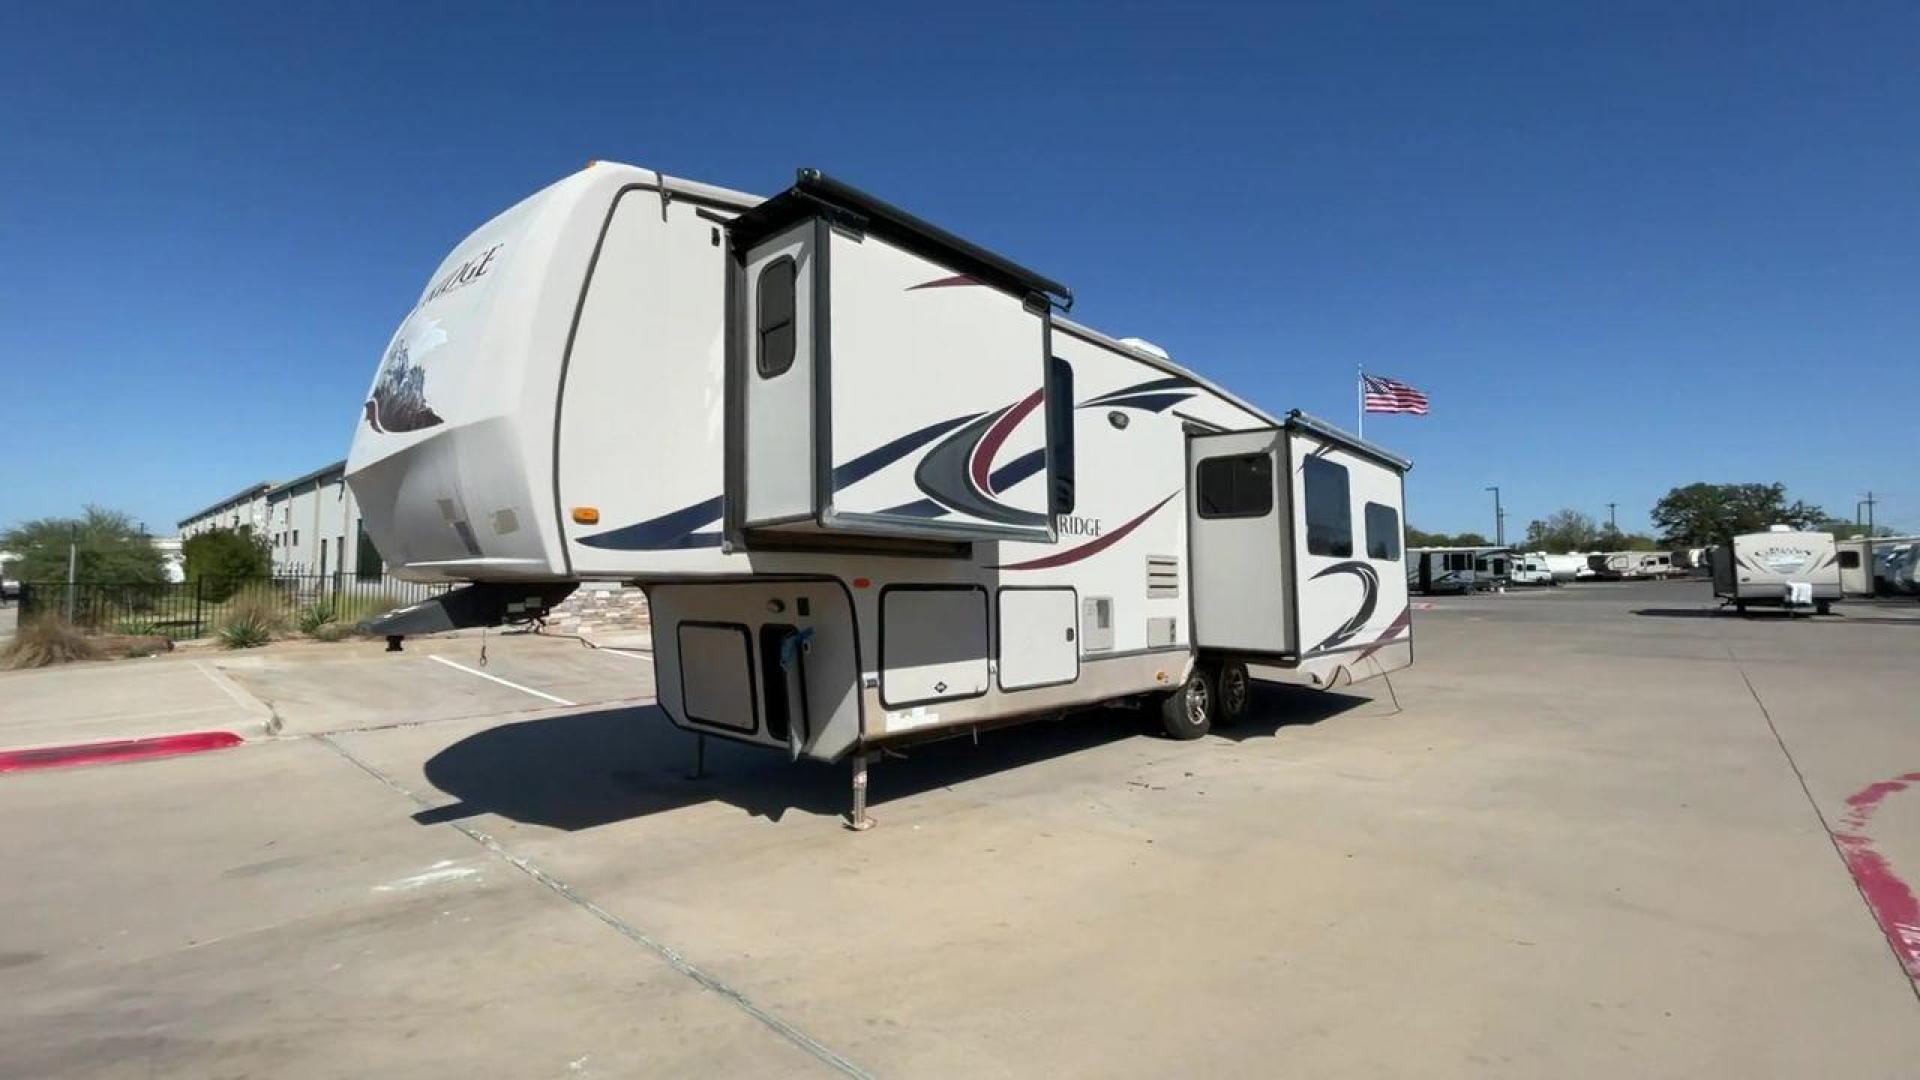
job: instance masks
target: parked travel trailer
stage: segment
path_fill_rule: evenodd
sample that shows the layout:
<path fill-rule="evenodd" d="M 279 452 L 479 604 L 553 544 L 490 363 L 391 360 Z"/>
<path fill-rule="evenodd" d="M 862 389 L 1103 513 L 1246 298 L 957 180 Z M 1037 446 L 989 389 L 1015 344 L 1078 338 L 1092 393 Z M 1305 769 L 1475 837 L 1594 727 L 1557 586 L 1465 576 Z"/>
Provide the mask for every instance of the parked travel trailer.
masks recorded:
<path fill-rule="evenodd" d="M 1402 575 L 1404 459 L 1307 415 L 1272 416 L 1151 350 L 1068 321 L 1068 288 L 814 171 L 768 200 L 622 165 L 596 164 L 530 197 L 480 228 L 449 254 L 393 337 L 357 424 L 347 473 L 376 544 L 399 576 L 471 584 L 371 624 L 388 636 L 538 617 L 584 579 L 638 582 L 649 597 L 659 706 L 679 728 L 822 760 L 853 760 L 856 825 L 864 822 L 865 763 L 881 748 L 1119 699 L 1156 699 L 1168 733 L 1190 739 L 1246 710 L 1251 678 L 1333 687 L 1406 667 L 1412 660 L 1410 609 Z"/>
<path fill-rule="evenodd" d="M 1594 576 L 1594 571 L 1588 566 L 1588 553 L 1574 552 L 1563 554 L 1547 554 L 1543 557 L 1556 582 L 1563 583 Z"/>
<path fill-rule="evenodd" d="M 1427 594 L 1467 592 L 1495 588 L 1509 583 L 1513 554 L 1510 548 L 1484 546 L 1409 548 L 1407 563 L 1408 584 L 1411 590 Z"/>
<path fill-rule="evenodd" d="M 1831 533 L 1795 531 L 1782 525 L 1768 531 L 1735 536 L 1730 543 L 1712 549 L 1714 594 L 1744 613 L 1750 606 L 1759 605 L 1801 609 L 1811 606 L 1823 615 L 1841 595 L 1840 560 Z"/>
<path fill-rule="evenodd" d="M 1910 562 L 1910 549 L 1920 538 L 1909 536 L 1858 538 L 1836 542 L 1843 594 L 1851 596 L 1885 595 L 1902 591 L 1899 584 L 1901 569 Z"/>
<path fill-rule="evenodd" d="M 1601 552 L 1588 554 L 1588 566 L 1591 576 L 1604 580 L 1620 580 L 1633 576 L 1633 571 L 1637 566 L 1637 560 L 1633 558 L 1634 553 L 1624 552 Z"/>
<path fill-rule="evenodd" d="M 1624 551 L 1618 552 L 1595 553 L 1588 556 L 1588 565 L 1594 576 L 1606 580 L 1622 580 L 1665 577 L 1673 573 L 1671 554 L 1666 552 Z"/>
<path fill-rule="evenodd" d="M 1513 555 L 1510 579 L 1514 585 L 1542 585 L 1551 586 L 1561 584 L 1548 561 L 1548 557 L 1544 552 Z"/>

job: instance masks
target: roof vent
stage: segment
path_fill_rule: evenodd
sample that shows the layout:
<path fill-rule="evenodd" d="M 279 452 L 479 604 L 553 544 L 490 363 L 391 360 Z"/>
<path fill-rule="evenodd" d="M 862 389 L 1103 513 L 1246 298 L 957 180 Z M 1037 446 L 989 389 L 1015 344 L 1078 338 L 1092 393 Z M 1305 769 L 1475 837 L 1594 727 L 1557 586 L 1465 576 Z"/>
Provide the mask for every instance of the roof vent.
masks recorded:
<path fill-rule="evenodd" d="M 1120 339 L 1121 343 L 1135 349 L 1165 360 L 1171 360 L 1170 354 L 1164 349 L 1155 343 L 1139 337 L 1127 337 Z"/>
<path fill-rule="evenodd" d="M 1774 533 L 1786 533 L 1795 531 L 1791 526 L 1784 524 L 1774 524 L 1769 527 L 1768 531 Z"/>

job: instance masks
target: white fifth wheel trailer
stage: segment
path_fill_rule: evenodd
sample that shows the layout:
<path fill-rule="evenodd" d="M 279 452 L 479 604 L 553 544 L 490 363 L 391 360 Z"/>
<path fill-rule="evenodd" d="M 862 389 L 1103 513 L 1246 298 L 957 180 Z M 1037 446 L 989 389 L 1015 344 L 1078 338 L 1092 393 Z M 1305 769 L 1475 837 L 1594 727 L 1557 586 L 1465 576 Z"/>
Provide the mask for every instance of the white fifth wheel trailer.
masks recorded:
<path fill-rule="evenodd" d="M 1510 580 L 1512 549 L 1489 546 L 1451 546 L 1409 549 L 1406 566 L 1409 590 L 1428 594 L 1467 592 L 1496 588 Z"/>
<path fill-rule="evenodd" d="M 1250 676 L 1330 688 L 1411 663 L 1410 608 L 1401 567 L 1404 459 L 1299 413 L 1275 418 L 1149 350 L 1067 321 L 1068 289 L 815 171 L 768 201 L 627 166 L 598 164 L 542 190 L 483 226 L 449 254 L 392 339 L 356 427 L 347 473 L 374 542 L 399 576 L 473 584 L 373 622 L 388 637 L 537 617 L 584 579 L 638 582 L 650 598 L 659 707 L 681 729 L 854 764 L 855 824 L 864 823 L 865 762 L 880 748 L 1113 700 L 1156 697 L 1168 732 L 1192 738 L 1246 709 Z"/>
<path fill-rule="evenodd" d="M 1715 547 L 1710 554 L 1715 595 L 1744 613 L 1750 605 L 1777 606 L 1791 610 L 1812 607 L 1820 614 L 1827 614 L 1832 603 L 1841 597 L 1841 578 L 1835 541 L 1831 533 L 1793 530 L 1785 526 L 1774 526 L 1770 531 L 1734 536 L 1730 543 Z"/>

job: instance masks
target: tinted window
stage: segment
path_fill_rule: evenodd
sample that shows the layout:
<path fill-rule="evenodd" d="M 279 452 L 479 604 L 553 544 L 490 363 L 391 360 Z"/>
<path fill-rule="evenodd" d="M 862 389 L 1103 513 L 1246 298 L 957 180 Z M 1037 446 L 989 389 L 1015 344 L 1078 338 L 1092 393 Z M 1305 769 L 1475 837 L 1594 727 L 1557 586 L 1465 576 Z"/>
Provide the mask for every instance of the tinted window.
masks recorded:
<path fill-rule="evenodd" d="M 1353 552 L 1349 480 L 1347 468 L 1320 457 L 1310 456 L 1305 459 L 1303 467 L 1304 504 L 1307 530 L 1307 548 L 1310 554 L 1346 558 L 1351 557 Z"/>
<path fill-rule="evenodd" d="M 1858 569 L 1861 565 L 1861 556 L 1859 551 L 1848 549 L 1839 552 L 1839 565 L 1846 569 Z"/>
<path fill-rule="evenodd" d="M 1400 528 L 1398 515 L 1395 509 L 1376 503 L 1370 502 L 1365 505 L 1365 522 L 1368 558 L 1382 560 L 1398 560 L 1400 556 Z"/>
<path fill-rule="evenodd" d="M 1200 518 L 1260 517 L 1270 513 L 1273 505 L 1273 488 L 1271 458 L 1265 453 L 1209 458 L 1200 462 L 1197 472 L 1197 502 Z"/>
<path fill-rule="evenodd" d="M 1047 372 L 1046 401 L 1046 425 L 1052 465 L 1050 511 L 1056 514 L 1071 514 L 1075 504 L 1075 481 L 1074 430 L 1073 426 L 1074 396 L 1073 370 L 1067 360 L 1053 356 L 1049 361 Z"/>
<path fill-rule="evenodd" d="M 783 256 L 764 267 L 759 276 L 756 295 L 757 327 L 756 367 L 762 378 L 779 376 L 792 366 L 795 353 L 796 266 L 792 258 Z"/>

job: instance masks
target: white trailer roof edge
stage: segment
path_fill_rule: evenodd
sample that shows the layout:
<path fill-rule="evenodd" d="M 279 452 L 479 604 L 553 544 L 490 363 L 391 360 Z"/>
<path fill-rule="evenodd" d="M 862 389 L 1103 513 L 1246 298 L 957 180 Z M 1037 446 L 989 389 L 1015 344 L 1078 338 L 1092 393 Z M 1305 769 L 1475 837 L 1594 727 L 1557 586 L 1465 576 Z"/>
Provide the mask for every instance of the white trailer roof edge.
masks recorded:
<path fill-rule="evenodd" d="M 1050 320 L 1054 328 L 1167 373 L 1190 379 L 1198 386 L 1270 424 L 1280 426 L 1284 420 L 1182 364 L 1133 345 L 1056 312 Z M 595 163 L 588 168 L 604 165 L 643 173 L 649 180 L 635 180 L 642 186 L 652 186 L 672 194 L 682 194 L 742 212 L 749 210 L 768 200 L 764 197 L 685 179 L 635 166 L 608 161 Z M 1308 417 L 1313 423 L 1325 428 L 1335 437 L 1391 461 L 1405 461 L 1378 447 L 1322 421 Z"/>

